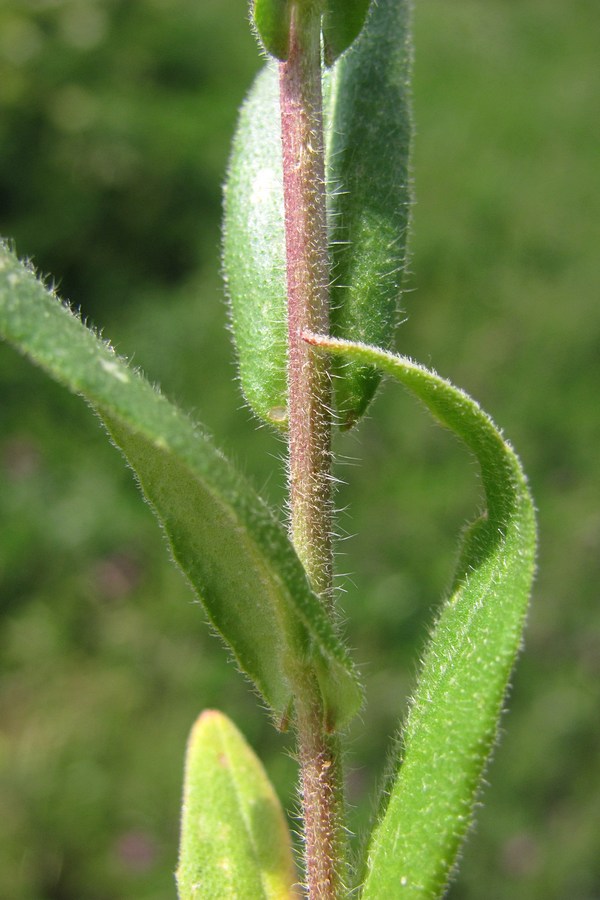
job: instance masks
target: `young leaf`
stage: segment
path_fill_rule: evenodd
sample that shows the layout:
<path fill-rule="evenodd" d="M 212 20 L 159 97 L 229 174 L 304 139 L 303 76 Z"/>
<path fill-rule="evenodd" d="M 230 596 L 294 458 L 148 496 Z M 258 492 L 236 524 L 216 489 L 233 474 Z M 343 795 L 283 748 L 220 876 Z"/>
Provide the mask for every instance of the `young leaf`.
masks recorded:
<path fill-rule="evenodd" d="M 257 77 L 250 93 L 241 109 L 233 144 L 224 197 L 223 267 L 230 304 L 230 313 L 238 360 L 242 390 L 249 405 L 261 419 L 281 429 L 287 428 L 287 344 L 286 265 L 278 75 L 276 66 L 268 64 Z"/>
<path fill-rule="evenodd" d="M 280 60 L 286 60 L 289 54 L 289 40 L 292 0 L 254 0 L 253 7 L 253 18 L 256 30 L 266 50 Z"/>
<path fill-rule="evenodd" d="M 360 704 L 360 689 L 347 654 L 317 598 L 310 589 L 302 567 L 285 532 L 258 495 L 213 445 L 212 441 L 66 309 L 4 245 L 0 243 L 0 333 L 56 379 L 91 403 L 135 472 L 143 492 L 166 532 L 174 557 L 203 602 L 214 626 L 231 648 L 241 668 L 251 678 L 278 719 L 284 721 L 296 693 L 303 690 L 307 678 L 317 677 L 323 696 L 327 726 L 333 730 L 349 720 Z"/>
<path fill-rule="evenodd" d="M 289 900 L 300 895 L 294 889 L 296 878 L 289 831 L 280 803 L 261 763 L 234 724 L 220 712 L 208 710 L 200 715 L 190 734 L 186 756 L 179 862 L 176 876 L 180 900 L 207 900 L 211 898 L 236 898 L 240 900 Z"/>
<path fill-rule="evenodd" d="M 390 347 L 393 341 L 405 258 L 410 200 L 408 161 L 411 129 L 408 90 L 411 57 L 407 0 L 380 0 L 372 6 L 359 38 L 324 78 L 324 111 L 332 273 L 332 329 L 338 337 Z M 285 243 L 278 74 L 277 67 L 270 63 L 258 76 L 240 113 L 225 189 L 223 264 L 230 302 L 232 328 L 237 349 L 242 389 L 251 408 L 263 421 L 285 430 L 287 423 L 287 329 Z M 338 366 L 334 386 L 342 427 L 350 428 L 365 411 L 381 378 L 375 368 L 347 360 Z"/>
<path fill-rule="evenodd" d="M 341 53 L 348 48 L 358 35 L 363 25 L 371 0 L 324 0 L 322 26 L 326 63 L 329 67 Z M 253 0 L 253 18 L 256 30 L 265 49 L 278 60 L 285 61 L 289 55 L 289 43 L 292 0 Z M 314 5 L 314 0 L 296 0 L 301 4 Z"/>
<path fill-rule="evenodd" d="M 365 21 L 372 0 L 326 0 L 322 23 L 325 62 L 327 66 L 331 66 L 340 55 L 350 46 L 360 33 Z"/>
<path fill-rule="evenodd" d="M 331 193 L 329 204 L 332 269 L 332 308 L 331 333 L 340 338 L 390 349 L 394 340 L 405 261 L 411 199 L 409 157 L 412 128 L 410 109 L 409 82 L 412 61 L 409 6 L 406 0 L 380 0 L 372 6 L 366 25 L 353 47 L 339 62 L 333 71 L 328 121 L 327 176 Z M 334 383 L 337 411 L 342 428 L 350 428 L 363 416 L 380 382 L 380 371 L 349 358 L 337 361 Z"/>
<path fill-rule="evenodd" d="M 384 794 L 382 815 L 372 832 L 364 876 L 362 900 L 379 900 L 383 897 L 406 898 L 437 898 L 442 894 L 467 829 L 481 777 L 494 742 L 508 682 L 520 645 L 534 568 L 536 534 L 534 508 L 520 462 L 487 415 L 470 397 L 432 372 L 408 360 L 371 347 L 314 336 L 311 343 L 360 363 L 376 366 L 399 381 L 423 402 L 438 421 L 452 430 L 466 444 L 479 462 L 488 511 L 466 531 L 451 594 L 444 604 L 427 649 L 413 702 L 398 745 L 398 759 Z"/>

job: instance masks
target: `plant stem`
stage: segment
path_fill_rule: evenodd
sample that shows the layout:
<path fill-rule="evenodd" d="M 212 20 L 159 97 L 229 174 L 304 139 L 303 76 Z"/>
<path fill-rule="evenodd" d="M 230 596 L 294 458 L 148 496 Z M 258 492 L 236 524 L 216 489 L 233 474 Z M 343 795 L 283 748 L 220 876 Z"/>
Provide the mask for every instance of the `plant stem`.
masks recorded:
<path fill-rule="evenodd" d="M 346 895 L 344 889 L 346 885 L 345 871 L 347 863 L 346 836 L 343 826 L 344 792 L 340 742 L 337 736 L 324 733 L 321 704 L 318 697 L 315 703 L 298 704 L 297 715 L 297 724 L 299 759 L 301 770 L 301 795 L 303 818 L 304 856 L 306 887 L 310 900 L 332 900 Z"/>
<path fill-rule="evenodd" d="M 280 64 L 280 91 L 287 264 L 289 384 L 289 497 L 292 540 L 314 590 L 331 609 L 332 599 L 331 379 L 327 357 L 318 353 L 303 340 L 303 332 L 329 333 L 329 264 L 327 234 L 321 79 L 320 16 L 315 4 L 305 3 L 293 5 L 288 60 Z M 306 883 L 310 900 L 330 900 L 341 895 L 345 854 L 344 850 L 342 770 L 338 738 L 325 733 L 323 707 L 316 680 L 307 686 L 307 697 L 297 699 L 297 722 L 304 826 Z"/>
<path fill-rule="evenodd" d="M 287 266 L 288 305 L 290 502 L 292 539 L 315 591 L 330 600 L 332 576 L 331 515 L 331 389 L 328 360 L 324 354 L 319 355 L 302 338 L 303 332 L 329 333 L 329 282 L 323 140 L 319 16 L 300 12 L 296 5 L 292 18 L 289 60 L 280 64 L 280 87 Z"/>

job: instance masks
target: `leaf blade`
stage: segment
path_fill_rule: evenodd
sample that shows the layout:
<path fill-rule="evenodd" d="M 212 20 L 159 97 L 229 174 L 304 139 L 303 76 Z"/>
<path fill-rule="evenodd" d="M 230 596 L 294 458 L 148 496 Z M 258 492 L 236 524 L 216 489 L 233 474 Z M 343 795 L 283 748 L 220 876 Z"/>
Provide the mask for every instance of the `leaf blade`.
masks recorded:
<path fill-rule="evenodd" d="M 286 60 L 289 54 L 289 38 L 292 3 L 288 0 L 253 0 L 253 19 L 256 31 L 265 49 L 279 60 Z"/>
<path fill-rule="evenodd" d="M 50 293 L 28 268 L 21 264 L 5 245 L 0 245 L 0 334 L 72 391 L 81 394 L 95 409 L 137 475 L 146 496 L 164 528 L 174 556 L 243 671 L 251 678 L 279 721 L 286 719 L 293 697 L 315 669 L 324 698 L 327 719 L 333 728 L 341 726 L 360 705 L 360 692 L 350 659 L 307 581 L 306 576 L 286 534 L 267 506 L 201 430 L 121 359 Z"/>
<path fill-rule="evenodd" d="M 361 32 L 350 48 L 323 77 L 323 92 L 329 243 L 332 266 L 331 313 L 333 333 L 338 337 L 391 347 L 395 333 L 404 270 L 411 203 L 409 158 L 412 129 L 409 84 L 412 59 L 408 0 L 380 0 L 371 6 L 358 0 L 350 13 L 346 3 L 335 0 L 326 16 L 346 20 Z M 225 185 L 223 263 L 242 388 L 246 400 L 259 418 L 281 430 L 287 429 L 287 287 L 278 72 L 272 61 L 259 73 L 240 111 Z M 349 428 L 364 414 L 382 377 L 374 367 L 346 362 L 337 369 L 334 387 L 341 427 Z"/>
<path fill-rule="evenodd" d="M 309 338 L 315 345 L 378 367 L 401 382 L 429 408 L 436 418 L 464 441 L 480 463 L 488 515 L 477 520 L 466 533 L 452 590 L 439 616 L 425 654 L 415 696 L 403 730 L 402 741 L 387 788 L 389 797 L 372 834 L 364 873 L 363 900 L 392 896 L 402 898 L 436 898 L 442 894 L 469 824 L 481 777 L 495 738 L 510 674 L 520 647 L 534 568 L 536 536 L 534 507 L 520 462 L 489 418 L 469 396 L 435 374 L 407 359 L 374 348 L 326 338 Z"/>
<path fill-rule="evenodd" d="M 351 50 L 340 59 L 333 71 L 328 125 L 327 166 L 329 189 L 330 244 L 332 263 L 332 312 L 331 333 L 340 338 L 391 349 L 395 336 L 405 266 L 412 195 L 409 162 L 412 133 L 410 90 L 412 57 L 409 3 L 404 0 L 380 0 L 371 7 L 365 26 Z M 345 359 L 337 367 L 334 385 L 341 428 L 350 428 L 366 412 L 381 380 L 380 370 Z"/>
<path fill-rule="evenodd" d="M 250 407 L 259 418 L 281 430 L 287 430 L 287 283 L 278 70 L 269 62 L 258 74 L 241 108 L 235 132 L 224 191 L 224 212 L 222 258 L 232 327 L 242 390 Z"/>
<path fill-rule="evenodd" d="M 294 889 L 296 877 L 289 830 L 278 798 L 261 763 L 234 724 L 222 713 L 207 709 L 200 715 L 190 734 L 186 755 L 179 861 L 176 875 L 179 900 L 197 900 L 201 898 L 234 897 L 244 900 L 287 900 L 299 896 Z"/>
<path fill-rule="evenodd" d="M 324 10 L 322 24 L 325 64 L 330 67 L 335 61 L 354 41 L 360 33 L 364 25 L 371 2 L 371 0 L 326 0 Z"/>

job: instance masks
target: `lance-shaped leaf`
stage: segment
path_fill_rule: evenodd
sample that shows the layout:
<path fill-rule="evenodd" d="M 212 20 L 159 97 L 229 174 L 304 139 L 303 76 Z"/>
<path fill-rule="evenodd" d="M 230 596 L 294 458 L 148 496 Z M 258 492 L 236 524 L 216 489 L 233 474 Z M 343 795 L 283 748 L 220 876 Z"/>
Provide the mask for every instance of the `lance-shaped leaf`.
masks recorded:
<path fill-rule="evenodd" d="M 324 77 L 324 114 L 326 145 L 326 168 L 332 268 L 332 329 L 338 337 L 392 347 L 405 260 L 410 200 L 408 165 L 411 126 L 408 94 L 411 57 L 407 0 L 380 0 L 373 4 L 359 38 Z M 263 420 L 282 429 L 287 427 L 287 331 L 285 242 L 278 74 L 276 65 L 270 64 L 259 74 L 240 112 L 225 189 L 223 264 L 230 302 L 232 326 L 238 357 L 242 390 L 253 411 Z M 350 428 L 365 411 L 380 381 L 380 373 L 372 367 L 348 359 L 338 365 L 334 386 L 342 427 Z"/>
<path fill-rule="evenodd" d="M 306 678 L 318 677 L 328 728 L 338 728 L 353 715 L 360 703 L 360 691 L 350 661 L 320 603 L 310 589 L 304 571 L 282 526 L 251 487 L 215 447 L 210 439 L 85 326 L 2 244 L 0 248 L 0 334 L 75 393 L 82 394 L 97 412 L 135 472 L 144 493 L 166 532 L 174 557 L 203 602 L 211 621 L 230 647 L 242 670 L 250 677 L 278 719 L 283 722 L 296 693 L 303 690 Z"/>
<path fill-rule="evenodd" d="M 219 711 L 207 710 L 200 715 L 190 734 L 186 756 L 179 862 L 177 872 L 178 893 L 180 900 L 207 900 L 211 898 L 235 898 L 239 900 L 288 900 L 300 896 L 294 888 L 296 877 L 289 830 L 277 796 L 260 761 L 233 723 Z"/>
<path fill-rule="evenodd" d="M 433 899 L 442 894 L 469 823 L 482 774 L 494 742 L 507 685 L 520 645 L 534 568 L 536 536 L 534 509 L 520 461 L 486 414 L 469 396 L 432 372 L 408 360 L 371 347 L 316 337 L 310 341 L 328 350 L 377 367 L 397 379 L 425 404 L 438 421 L 452 430 L 467 446 L 479 461 L 487 510 L 465 533 L 452 590 L 444 604 L 426 651 L 416 691 L 398 746 L 398 758 L 383 795 L 381 815 L 372 832 L 364 874 L 363 900 L 379 900 L 383 897 Z"/>

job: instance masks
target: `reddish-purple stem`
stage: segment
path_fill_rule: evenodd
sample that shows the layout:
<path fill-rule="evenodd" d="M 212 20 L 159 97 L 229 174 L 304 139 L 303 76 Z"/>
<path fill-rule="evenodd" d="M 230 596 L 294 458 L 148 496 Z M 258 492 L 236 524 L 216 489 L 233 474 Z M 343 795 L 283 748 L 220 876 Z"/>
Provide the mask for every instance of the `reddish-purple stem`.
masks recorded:
<path fill-rule="evenodd" d="M 320 42 L 320 16 L 307 5 L 302 7 L 293 5 L 289 60 L 280 64 L 280 90 L 287 267 L 289 345 L 289 492 L 291 537 L 313 588 L 330 609 L 332 601 L 331 387 L 328 359 L 303 341 L 303 332 L 329 333 L 329 277 L 323 137 Z M 310 900 L 333 900 L 343 895 L 345 844 L 342 820 L 343 794 L 339 739 L 325 732 L 322 700 L 315 679 L 306 684 L 306 696 L 297 699 L 297 722 L 304 829 L 306 886 Z"/>
<path fill-rule="evenodd" d="M 317 15 L 298 23 L 299 16 L 293 15 L 289 59 L 280 65 L 280 88 L 287 266 L 289 353 L 289 449 L 291 528 L 293 541 L 316 592 L 330 598 L 332 576 L 331 515 L 331 413 L 331 390 L 327 356 L 318 353 L 301 338 L 304 331 L 329 333 L 329 260 L 328 256 L 323 138 L 319 24 Z"/>

